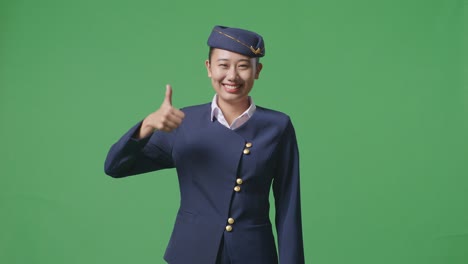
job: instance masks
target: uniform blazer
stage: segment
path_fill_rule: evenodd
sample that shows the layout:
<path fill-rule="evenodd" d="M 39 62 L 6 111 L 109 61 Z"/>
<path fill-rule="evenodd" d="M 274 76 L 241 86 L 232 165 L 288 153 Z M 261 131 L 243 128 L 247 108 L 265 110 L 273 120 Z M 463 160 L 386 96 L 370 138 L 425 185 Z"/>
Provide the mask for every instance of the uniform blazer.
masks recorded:
<path fill-rule="evenodd" d="M 233 264 L 274 264 L 279 262 L 269 215 L 269 194 L 272 185 L 275 201 L 275 220 L 280 264 L 304 264 L 301 216 L 299 171 L 299 155 L 294 128 L 288 116 L 282 113 L 257 106 L 255 113 L 247 122 L 237 129 L 232 130 L 210 119 L 211 109 L 210 103 L 181 109 L 186 114 L 182 124 L 175 130 L 169 133 L 157 131 L 149 137 L 138 140 L 131 138 L 139 129 L 141 123 L 134 126 L 117 142 L 111 148 L 105 162 L 105 173 L 116 178 L 169 168 L 177 168 L 181 199 L 173 231 L 164 256 L 165 260 L 172 264 L 208 264 L 215 263 L 222 238 L 227 247 Z"/>

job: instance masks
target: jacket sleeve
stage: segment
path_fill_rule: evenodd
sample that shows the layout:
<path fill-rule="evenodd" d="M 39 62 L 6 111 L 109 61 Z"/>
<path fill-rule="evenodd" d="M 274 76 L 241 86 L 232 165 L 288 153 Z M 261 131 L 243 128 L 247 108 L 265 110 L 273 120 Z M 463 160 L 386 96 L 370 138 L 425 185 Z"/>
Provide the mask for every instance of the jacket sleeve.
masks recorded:
<path fill-rule="evenodd" d="M 107 175 L 117 178 L 144 173 L 157 170 L 174 167 L 174 162 L 172 158 L 172 149 L 176 131 L 169 133 L 158 131 L 154 132 L 151 136 L 141 139 L 136 139 L 132 137 L 139 129 L 142 122 L 140 122 L 133 127 L 114 144 L 112 146 L 109 151 L 105 161 L 104 170 Z"/>
<path fill-rule="evenodd" d="M 301 214 L 300 189 L 299 154 L 294 127 L 289 119 L 288 124 L 282 135 L 278 146 L 279 160 L 273 184 L 273 189 L 275 200 L 276 214 L 275 218 L 277 234 L 280 264 L 301 264 L 305 263 L 304 256 Z"/>

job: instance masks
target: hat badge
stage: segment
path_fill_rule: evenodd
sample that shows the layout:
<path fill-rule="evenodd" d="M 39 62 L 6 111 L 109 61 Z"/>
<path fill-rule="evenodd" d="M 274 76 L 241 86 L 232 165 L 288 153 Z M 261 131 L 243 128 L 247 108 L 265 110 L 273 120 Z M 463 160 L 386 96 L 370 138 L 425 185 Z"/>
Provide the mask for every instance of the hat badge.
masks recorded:
<path fill-rule="evenodd" d="M 255 49 L 251 46 L 250 45 L 250 50 L 255 54 L 257 54 L 255 55 L 261 54 L 261 49 L 259 48 Z"/>

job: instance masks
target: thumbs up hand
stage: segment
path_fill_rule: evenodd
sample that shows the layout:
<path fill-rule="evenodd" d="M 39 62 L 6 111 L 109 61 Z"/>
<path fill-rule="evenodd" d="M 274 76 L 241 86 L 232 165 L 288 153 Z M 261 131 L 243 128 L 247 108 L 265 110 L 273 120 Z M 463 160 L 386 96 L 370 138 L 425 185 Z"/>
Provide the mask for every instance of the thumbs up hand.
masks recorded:
<path fill-rule="evenodd" d="M 181 123 L 185 115 L 182 111 L 172 106 L 172 89 L 169 83 L 166 87 L 166 91 L 164 100 L 159 109 L 149 115 L 144 119 L 139 132 L 138 137 L 143 138 L 148 136 L 156 130 L 160 130 L 162 131 L 169 132 L 177 128 Z"/>

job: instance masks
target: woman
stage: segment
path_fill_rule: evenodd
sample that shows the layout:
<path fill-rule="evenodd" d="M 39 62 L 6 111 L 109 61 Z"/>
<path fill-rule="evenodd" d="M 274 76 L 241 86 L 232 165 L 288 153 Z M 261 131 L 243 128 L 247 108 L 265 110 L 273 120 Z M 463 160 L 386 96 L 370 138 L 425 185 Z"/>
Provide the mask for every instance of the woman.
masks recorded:
<path fill-rule="evenodd" d="M 164 258 L 169 264 L 208 264 L 212 263 L 269 264 L 279 263 L 269 216 L 269 192 L 272 185 L 275 199 L 276 224 L 278 239 L 279 262 L 283 264 L 304 264 L 301 217 L 299 171 L 299 156 L 294 128 L 288 116 L 282 113 L 255 105 L 249 94 L 262 69 L 259 59 L 265 55 L 263 38 L 256 33 L 242 29 L 214 26 L 208 40 L 210 50 L 208 60 L 204 63 L 216 94 L 211 103 L 187 107 L 181 110 L 174 108 L 171 103 L 172 89 L 167 85 L 165 98 L 159 109 L 129 130 L 110 150 L 105 163 L 105 172 L 112 177 L 123 177 L 168 168 L 176 168 L 180 187 L 181 201 L 175 224 Z"/>

